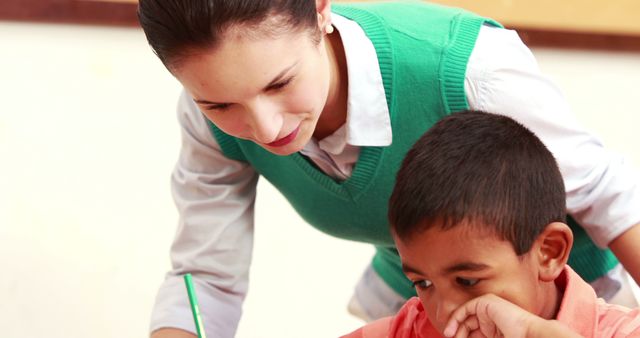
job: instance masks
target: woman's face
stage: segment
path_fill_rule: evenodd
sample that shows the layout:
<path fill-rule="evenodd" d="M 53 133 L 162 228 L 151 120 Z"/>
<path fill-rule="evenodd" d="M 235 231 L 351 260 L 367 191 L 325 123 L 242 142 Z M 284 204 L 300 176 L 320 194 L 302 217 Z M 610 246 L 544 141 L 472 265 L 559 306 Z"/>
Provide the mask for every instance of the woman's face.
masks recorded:
<path fill-rule="evenodd" d="M 189 57 L 171 71 L 185 87 L 206 117 L 227 134 L 254 142 L 274 154 L 287 155 L 301 150 L 313 135 L 328 99 L 330 84 L 330 69 L 324 39 L 319 44 L 313 41 L 308 31 L 288 31 L 275 36 L 250 34 L 242 36 L 242 28 L 228 31 L 221 43 L 213 49 Z"/>

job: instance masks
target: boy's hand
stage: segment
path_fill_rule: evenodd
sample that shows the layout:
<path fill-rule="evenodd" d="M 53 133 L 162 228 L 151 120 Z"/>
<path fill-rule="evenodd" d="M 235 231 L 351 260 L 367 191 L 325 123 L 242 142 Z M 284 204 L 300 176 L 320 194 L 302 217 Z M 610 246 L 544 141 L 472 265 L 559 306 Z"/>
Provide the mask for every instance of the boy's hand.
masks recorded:
<path fill-rule="evenodd" d="M 492 294 L 487 294 L 469 301 L 461 306 L 453 312 L 444 331 L 445 337 L 450 337 L 463 338 L 471 336 L 476 337 L 497 337 L 522 338 L 527 337 L 528 328 L 537 317 L 517 306 L 499 297 Z"/>
<path fill-rule="evenodd" d="M 471 300 L 460 307 L 453 312 L 444 331 L 445 337 L 465 338 L 470 337 L 507 337 L 511 338 L 550 337 L 581 337 L 557 320 L 546 320 L 526 311 L 510 302 L 492 294 L 488 294 Z"/>

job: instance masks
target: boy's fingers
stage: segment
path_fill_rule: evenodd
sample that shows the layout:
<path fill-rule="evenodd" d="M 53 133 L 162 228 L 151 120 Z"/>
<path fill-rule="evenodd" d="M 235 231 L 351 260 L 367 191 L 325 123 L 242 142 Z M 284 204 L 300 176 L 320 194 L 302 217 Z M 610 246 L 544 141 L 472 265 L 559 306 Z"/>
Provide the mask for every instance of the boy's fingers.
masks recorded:
<path fill-rule="evenodd" d="M 453 338 L 466 338 L 468 337 L 470 333 L 468 328 L 464 325 L 459 325 L 459 326 L 456 332 L 455 333 L 455 337 Z"/>
<path fill-rule="evenodd" d="M 489 294 L 469 301 L 461 306 L 453 312 L 445 329 L 444 333 L 446 337 L 459 337 L 458 332 L 462 335 L 460 337 L 500 337 L 499 329 L 496 326 L 490 313 L 491 304 L 496 303 L 492 306 L 500 308 L 503 304 L 498 301 L 495 295 Z M 480 328 L 481 324 L 479 318 L 484 318 L 483 330 L 489 332 L 481 332 Z M 494 307 L 493 311 L 498 310 Z"/>
<path fill-rule="evenodd" d="M 454 337 L 454 336 L 458 330 L 459 324 L 457 320 L 452 316 L 447 323 L 443 332 L 444 337 Z"/>
<path fill-rule="evenodd" d="M 482 331 L 483 335 L 483 337 L 493 337 L 491 338 L 501 337 L 501 334 L 497 325 L 492 319 L 485 316 L 478 316 L 480 331 Z"/>
<path fill-rule="evenodd" d="M 469 332 L 472 332 L 479 329 L 480 327 L 478 319 L 476 316 L 468 316 L 462 324 L 464 326 L 468 329 Z"/>
<path fill-rule="evenodd" d="M 493 338 L 492 336 L 488 336 L 484 334 L 484 333 L 479 330 L 475 330 L 477 331 L 472 331 L 470 335 L 469 334 L 469 338 Z"/>
<path fill-rule="evenodd" d="M 460 326 L 465 322 L 468 317 L 474 317 L 477 324 L 477 319 L 475 315 L 478 311 L 477 307 L 480 303 L 478 301 L 478 297 L 466 303 L 462 306 L 457 309 L 452 313 L 444 331 L 444 335 L 447 337 L 453 337 L 456 332 L 460 330 Z M 458 337 L 456 334 L 456 338 Z"/>
<path fill-rule="evenodd" d="M 459 324 L 455 337 L 456 338 L 465 338 L 473 336 L 473 332 L 478 331 L 479 327 L 479 323 L 477 317 L 473 316 L 468 316 L 463 322 Z"/>

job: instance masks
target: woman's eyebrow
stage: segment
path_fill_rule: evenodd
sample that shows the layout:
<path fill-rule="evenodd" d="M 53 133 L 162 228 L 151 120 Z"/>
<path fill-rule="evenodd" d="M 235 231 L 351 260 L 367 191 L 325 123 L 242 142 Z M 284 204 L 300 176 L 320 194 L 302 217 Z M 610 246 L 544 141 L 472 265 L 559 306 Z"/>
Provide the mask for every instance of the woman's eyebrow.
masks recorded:
<path fill-rule="evenodd" d="M 293 68 L 300 62 L 298 61 L 294 62 L 294 63 L 283 70 L 274 78 L 270 82 L 267 86 L 265 86 L 263 90 L 267 90 L 271 87 L 278 83 L 285 75 L 288 72 Z M 200 104 L 215 105 L 219 105 L 224 104 L 226 103 L 212 102 L 207 100 L 197 99 L 192 100 L 196 103 Z"/>
<path fill-rule="evenodd" d="M 201 104 L 215 105 L 224 104 L 222 103 L 218 103 L 205 100 L 194 99 L 193 101 L 196 103 Z"/>

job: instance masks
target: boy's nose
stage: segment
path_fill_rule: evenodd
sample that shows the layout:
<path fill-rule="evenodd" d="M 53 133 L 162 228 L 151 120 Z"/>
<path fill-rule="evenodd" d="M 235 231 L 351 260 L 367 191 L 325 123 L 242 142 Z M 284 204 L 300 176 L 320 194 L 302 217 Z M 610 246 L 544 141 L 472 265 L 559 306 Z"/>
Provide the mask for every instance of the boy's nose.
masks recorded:
<path fill-rule="evenodd" d="M 441 297 L 438 301 L 436 305 L 436 316 L 435 320 L 440 323 L 443 323 L 443 325 L 447 322 L 450 316 L 457 308 L 458 304 L 454 301 L 445 297 Z"/>

